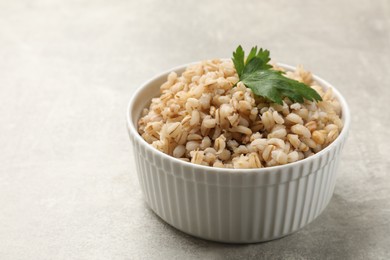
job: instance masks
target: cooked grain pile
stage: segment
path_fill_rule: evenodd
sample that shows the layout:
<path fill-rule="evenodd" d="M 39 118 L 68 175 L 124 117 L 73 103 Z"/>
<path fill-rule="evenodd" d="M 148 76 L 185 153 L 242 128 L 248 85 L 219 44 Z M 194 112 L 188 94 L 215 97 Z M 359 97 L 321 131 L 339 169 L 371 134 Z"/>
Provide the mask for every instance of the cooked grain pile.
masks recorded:
<path fill-rule="evenodd" d="M 139 132 L 146 141 L 160 151 L 185 161 L 208 166 L 231 168 L 255 168 L 282 165 L 306 158 L 323 149 L 336 139 L 342 128 L 343 124 L 340 118 L 341 110 L 340 104 L 334 97 L 331 89 L 325 90 L 314 81 L 310 72 L 304 70 L 299 66 L 295 72 L 287 72 L 285 76 L 305 83 L 315 89 L 321 96 L 323 101 L 317 103 L 306 100 L 304 104 L 293 103 L 285 97 L 283 105 L 271 103 L 263 98 L 255 96 L 250 89 L 245 87 L 239 80 L 231 60 L 210 60 L 188 67 L 180 77 L 174 72 L 170 73 L 166 82 L 160 87 L 161 93 L 160 97 L 153 98 L 149 107 L 144 109 L 142 116 L 139 121 Z M 283 69 L 273 66 L 279 70 Z"/>

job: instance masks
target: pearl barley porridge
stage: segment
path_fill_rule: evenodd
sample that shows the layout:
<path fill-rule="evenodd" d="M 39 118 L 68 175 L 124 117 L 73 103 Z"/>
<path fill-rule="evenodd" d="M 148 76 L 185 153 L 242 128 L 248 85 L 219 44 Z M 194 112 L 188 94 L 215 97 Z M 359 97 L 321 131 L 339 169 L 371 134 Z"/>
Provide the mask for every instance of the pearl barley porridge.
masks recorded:
<path fill-rule="evenodd" d="M 304 83 L 314 89 L 323 98 L 319 102 L 306 100 L 302 103 L 293 103 L 287 98 L 283 98 L 283 105 L 272 102 L 265 98 L 254 95 L 251 89 L 246 87 L 239 79 L 232 61 L 215 59 L 206 61 L 189 66 L 182 75 L 178 75 L 174 72 L 170 73 L 167 80 L 160 88 L 161 96 L 152 99 L 149 107 L 144 109 L 141 117 L 138 122 L 138 130 L 143 139 L 157 149 L 169 155 L 185 161 L 201 165 L 225 168 L 254 168 L 267 167 L 286 164 L 306 158 L 322 150 L 337 138 L 343 126 L 341 115 L 341 108 L 339 103 L 333 96 L 331 87 L 325 90 L 317 83 L 313 81 L 311 73 L 299 67 L 293 72 L 287 71 L 285 76 Z M 274 70 L 284 70 L 275 65 Z"/>

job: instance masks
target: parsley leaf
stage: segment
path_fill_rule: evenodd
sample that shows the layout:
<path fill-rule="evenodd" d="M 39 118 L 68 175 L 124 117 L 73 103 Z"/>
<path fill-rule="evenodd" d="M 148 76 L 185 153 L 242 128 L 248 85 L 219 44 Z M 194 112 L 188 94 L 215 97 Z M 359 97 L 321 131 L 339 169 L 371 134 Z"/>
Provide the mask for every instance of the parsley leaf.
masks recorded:
<path fill-rule="evenodd" d="M 245 53 L 240 45 L 235 52 L 233 52 L 233 57 L 232 59 L 240 80 L 244 85 L 252 89 L 253 93 L 259 96 L 262 96 L 278 104 L 283 104 L 283 98 L 288 97 L 291 101 L 296 102 L 303 103 L 305 99 L 312 101 L 320 101 L 322 100 L 319 94 L 309 86 L 305 84 L 289 78 L 285 77 L 283 72 L 279 71 L 273 70 L 271 65 L 267 64 L 270 60 L 270 52 L 261 48 L 257 51 L 257 46 L 252 48 L 245 61 Z"/>
<path fill-rule="evenodd" d="M 241 46 L 242 45 L 238 46 L 235 52 L 233 52 L 233 56 L 232 60 L 233 62 L 239 77 L 241 77 L 243 70 L 245 66 L 245 61 L 244 63 L 245 58 L 245 54 Z"/>

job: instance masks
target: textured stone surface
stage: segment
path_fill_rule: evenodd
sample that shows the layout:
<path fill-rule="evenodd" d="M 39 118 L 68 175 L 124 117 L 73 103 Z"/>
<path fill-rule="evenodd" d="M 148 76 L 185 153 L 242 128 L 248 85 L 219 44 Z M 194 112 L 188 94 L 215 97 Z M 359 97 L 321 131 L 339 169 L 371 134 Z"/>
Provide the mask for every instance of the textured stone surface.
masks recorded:
<path fill-rule="evenodd" d="M 388 136 L 390 125 L 390 5 L 388 0 L 268 1 L 182 1 L 54 1 L 48 0 L 26 1 L 0 1 L 0 231 L 0 259 L 273 259 L 388 259 L 390 255 L 390 144 Z M 209 242 L 188 236 L 166 225 L 149 210 L 143 202 L 125 126 L 125 110 L 128 99 L 140 84 L 157 73 L 183 63 L 215 57 L 229 57 L 238 43 L 248 48 L 255 44 L 271 49 L 274 60 L 293 65 L 301 64 L 334 84 L 346 97 L 352 111 L 352 126 L 339 169 L 339 177 L 334 196 L 328 207 L 319 218 L 299 232 L 276 241 L 249 245 L 231 245 Z"/>

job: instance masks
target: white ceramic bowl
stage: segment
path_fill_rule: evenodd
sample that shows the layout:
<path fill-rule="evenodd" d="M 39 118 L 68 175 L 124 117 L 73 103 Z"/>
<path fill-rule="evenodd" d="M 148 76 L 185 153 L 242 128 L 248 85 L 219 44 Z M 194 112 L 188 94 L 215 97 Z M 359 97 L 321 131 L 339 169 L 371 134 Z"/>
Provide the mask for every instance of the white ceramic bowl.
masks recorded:
<path fill-rule="evenodd" d="M 146 142 L 137 132 L 137 122 L 140 116 L 142 109 L 150 103 L 151 98 L 159 95 L 159 86 L 166 81 L 168 73 L 175 70 L 180 75 L 189 64 L 187 64 L 170 70 L 157 76 L 143 84 L 135 93 L 130 100 L 127 111 L 127 123 L 129 135 L 132 142 L 138 177 L 146 202 L 157 215 L 174 227 L 186 233 L 202 238 L 210 240 L 233 243 L 250 243 L 270 240 L 282 237 L 300 229 L 319 216 L 328 204 L 332 196 L 336 181 L 337 168 L 341 151 L 346 140 L 350 122 L 350 114 L 346 101 L 337 90 L 321 78 L 314 76 L 315 80 L 326 88 L 331 87 L 342 108 L 342 118 L 344 126 L 338 138 L 330 145 L 318 153 L 306 159 L 285 165 L 258 169 L 222 169 L 193 164 L 176 159 L 159 151 Z M 277 64 L 288 70 L 295 69 L 289 65 Z"/>

